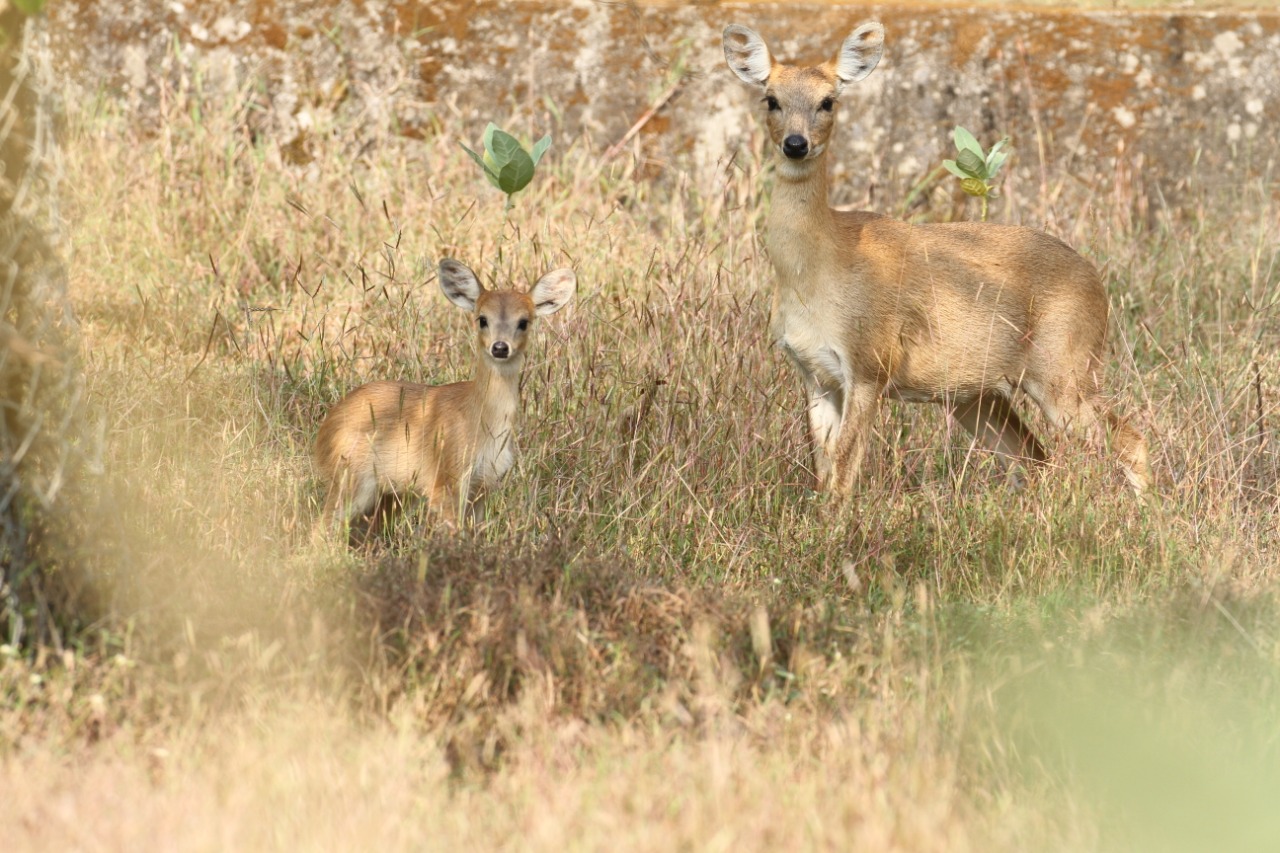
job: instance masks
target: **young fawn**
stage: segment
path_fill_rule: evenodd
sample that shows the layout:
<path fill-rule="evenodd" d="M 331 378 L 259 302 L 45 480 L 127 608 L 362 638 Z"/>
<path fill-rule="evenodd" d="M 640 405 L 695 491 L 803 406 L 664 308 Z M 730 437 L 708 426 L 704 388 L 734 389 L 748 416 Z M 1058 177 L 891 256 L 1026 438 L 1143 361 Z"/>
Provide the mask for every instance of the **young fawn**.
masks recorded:
<path fill-rule="evenodd" d="M 569 268 L 546 273 L 529 292 L 485 290 L 471 270 L 457 260 L 445 259 L 439 264 L 439 281 L 446 298 L 476 318 L 476 366 L 473 380 L 438 386 L 398 381 L 375 381 L 359 387 L 334 406 L 319 429 L 315 452 L 318 471 L 330 483 L 322 524 L 344 524 L 373 511 L 384 496 L 416 491 L 426 495 L 431 509 L 452 527 L 478 505 L 485 491 L 496 486 L 514 463 L 514 425 L 519 405 L 519 378 L 533 317 L 555 313 L 571 300 L 576 290 L 576 276 Z"/>
<path fill-rule="evenodd" d="M 839 212 L 828 207 L 826 158 L 838 99 L 845 85 L 868 76 L 883 54 L 884 30 L 878 22 L 857 26 L 830 61 L 809 67 L 776 63 L 759 34 L 744 26 L 730 25 L 722 33 L 728 67 L 742 80 L 762 93 L 769 140 L 781 155 L 764 240 L 776 274 L 771 332 L 798 370 L 806 388 L 818 484 L 846 499 L 856 484 L 878 398 L 940 403 L 986 448 L 1005 460 L 1045 461 L 1044 449 L 1011 407 L 1010 396 L 1019 389 L 1034 400 L 1053 426 L 1104 445 L 1103 419 L 1110 425 L 1111 446 L 1130 484 L 1140 494 L 1150 482 L 1145 441 L 1124 419 L 1106 411 L 1101 386 L 1109 306 L 1095 267 L 1058 239 L 1029 228 L 985 223 L 910 224 L 870 212 Z"/>

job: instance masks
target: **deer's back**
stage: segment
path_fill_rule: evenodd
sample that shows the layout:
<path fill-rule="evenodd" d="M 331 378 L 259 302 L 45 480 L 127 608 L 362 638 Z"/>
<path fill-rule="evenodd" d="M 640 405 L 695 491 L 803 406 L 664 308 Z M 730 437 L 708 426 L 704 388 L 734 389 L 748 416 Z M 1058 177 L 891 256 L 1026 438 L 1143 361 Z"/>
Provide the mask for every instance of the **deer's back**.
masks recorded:
<path fill-rule="evenodd" d="M 876 373 L 904 398 L 933 399 L 942 393 L 991 387 L 1006 375 L 1012 385 L 1021 377 L 1050 375 L 1062 361 L 1074 363 L 1100 354 L 1106 335 L 1107 299 L 1095 267 L 1060 240 L 1031 228 L 981 223 L 912 224 L 870 213 L 836 214 L 838 263 L 830 303 L 841 316 L 849 357 L 861 374 Z"/>

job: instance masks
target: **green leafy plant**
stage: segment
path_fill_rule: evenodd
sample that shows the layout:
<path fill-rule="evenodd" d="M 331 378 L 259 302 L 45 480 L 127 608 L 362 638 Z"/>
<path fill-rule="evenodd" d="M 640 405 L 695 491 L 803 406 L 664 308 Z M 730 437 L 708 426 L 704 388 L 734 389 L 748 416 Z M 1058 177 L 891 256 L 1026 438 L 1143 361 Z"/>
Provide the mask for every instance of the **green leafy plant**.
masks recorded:
<path fill-rule="evenodd" d="M 551 144 L 551 136 L 547 135 L 533 145 L 529 151 L 514 137 L 498 128 L 494 123 L 490 122 L 486 128 L 483 139 L 483 153 L 479 154 L 466 146 L 462 146 L 481 168 L 490 183 L 505 193 L 507 197 L 506 208 L 511 208 L 513 195 L 526 187 L 533 178 L 537 164 Z"/>
<path fill-rule="evenodd" d="M 1008 156 L 1007 152 L 1002 150 L 1010 140 L 1006 137 L 995 143 L 988 152 L 984 152 L 982 147 L 973 134 L 965 128 L 957 126 L 954 131 L 954 140 L 958 153 L 956 160 L 943 160 L 943 166 L 961 181 L 961 188 L 969 195 L 979 198 L 981 203 L 981 220 L 987 220 L 988 199 L 997 196 L 995 178 Z"/>

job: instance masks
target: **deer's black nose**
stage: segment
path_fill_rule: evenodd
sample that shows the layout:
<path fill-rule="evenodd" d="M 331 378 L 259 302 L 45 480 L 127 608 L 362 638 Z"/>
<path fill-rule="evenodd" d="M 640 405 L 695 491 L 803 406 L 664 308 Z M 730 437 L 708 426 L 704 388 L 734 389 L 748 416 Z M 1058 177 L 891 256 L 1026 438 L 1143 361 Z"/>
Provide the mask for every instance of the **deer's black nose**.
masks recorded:
<path fill-rule="evenodd" d="M 799 134 L 794 134 L 785 138 L 782 146 L 784 155 L 791 159 L 802 159 L 808 154 L 809 148 L 807 139 Z"/>
<path fill-rule="evenodd" d="M 497 341 L 492 344 L 491 349 L 491 353 L 494 358 L 501 359 L 507 359 L 510 355 L 510 348 L 508 343 L 504 341 Z"/>

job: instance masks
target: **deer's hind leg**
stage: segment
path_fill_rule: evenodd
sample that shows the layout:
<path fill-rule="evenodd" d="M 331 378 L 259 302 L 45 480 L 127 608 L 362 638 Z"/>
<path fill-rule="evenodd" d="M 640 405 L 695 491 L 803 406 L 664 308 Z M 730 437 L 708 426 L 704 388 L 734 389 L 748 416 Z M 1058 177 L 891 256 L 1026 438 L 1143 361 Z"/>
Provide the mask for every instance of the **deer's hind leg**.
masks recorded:
<path fill-rule="evenodd" d="M 1018 462 L 1038 464 L 1043 463 L 1047 457 L 1045 450 L 1033 433 L 1026 427 L 1005 395 L 997 392 L 987 392 L 965 400 L 953 401 L 950 407 L 950 413 L 974 438 L 977 446 L 996 454 L 1002 463 Z M 1017 484 L 1022 485 L 1019 478 Z"/>
<path fill-rule="evenodd" d="M 316 540 L 327 538 L 331 535 L 340 534 L 343 529 L 349 529 L 354 521 L 374 511 L 377 507 L 380 497 L 376 476 L 371 472 L 363 474 L 345 466 L 339 471 L 330 484 L 324 505 L 313 535 Z"/>
<path fill-rule="evenodd" d="M 1139 496 L 1149 488 L 1151 478 L 1146 443 L 1141 434 L 1124 417 L 1103 408 L 1104 418 L 1099 412 L 1103 406 L 1101 393 L 1095 388 L 1081 389 L 1076 383 L 1067 382 L 1059 385 L 1032 383 L 1024 383 L 1024 390 L 1035 400 L 1051 423 L 1060 430 L 1083 438 L 1102 453 L 1109 453 L 1115 456 L 1129 484 Z"/>
<path fill-rule="evenodd" d="M 1127 418 L 1113 411 L 1106 411 L 1106 417 L 1112 451 L 1118 459 L 1127 481 L 1137 494 L 1142 496 L 1151 486 L 1151 474 L 1147 446 L 1144 438 Z"/>

